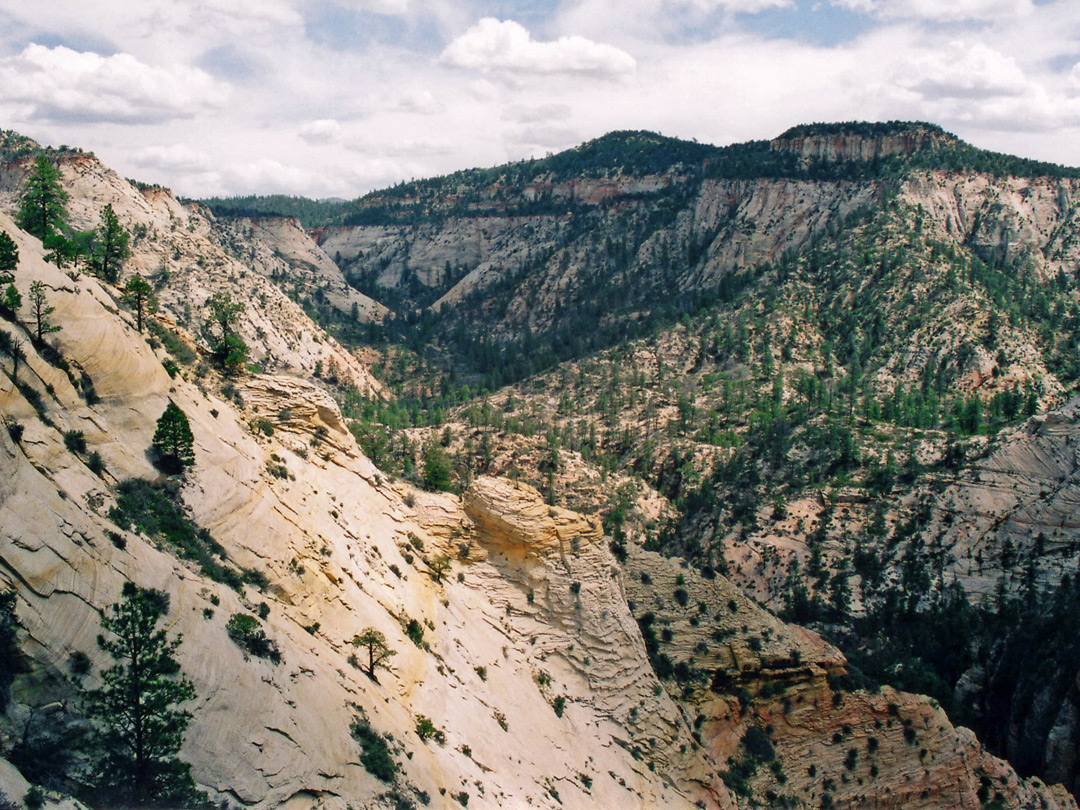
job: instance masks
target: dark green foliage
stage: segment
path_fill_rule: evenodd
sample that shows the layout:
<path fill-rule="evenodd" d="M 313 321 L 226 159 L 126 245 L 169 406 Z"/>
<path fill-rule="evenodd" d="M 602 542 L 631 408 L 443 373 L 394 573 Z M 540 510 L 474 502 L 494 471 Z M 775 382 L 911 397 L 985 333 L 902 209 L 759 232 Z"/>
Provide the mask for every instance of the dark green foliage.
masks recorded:
<path fill-rule="evenodd" d="M 65 447 L 72 453 L 85 454 L 87 449 L 86 441 L 83 431 L 77 430 L 69 430 L 64 433 L 63 438 Z"/>
<path fill-rule="evenodd" d="M 11 237 L 6 231 L 0 231 L 0 285 L 6 285 L 11 283 L 14 279 L 14 273 L 18 266 L 19 256 L 17 245 Z"/>
<path fill-rule="evenodd" d="M 59 708 L 54 703 L 50 708 L 31 706 L 13 745 L 4 755 L 30 781 L 46 788 L 70 792 L 73 786 L 72 778 L 80 761 L 86 754 L 88 726 L 85 720 L 67 708 Z M 80 678 L 88 672 L 89 658 L 83 654 L 81 659 L 74 656 L 68 661 L 74 677 Z"/>
<path fill-rule="evenodd" d="M 440 729 L 426 716 L 421 714 L 416 716 L 415 730 L 419 738 L 425 742 L 429 739 L 434 739 L 437 743 L 441 745 L 445 743 L 445 733 Z"/>
<path fill-rule="evenodd" d="M 0 297 L 0 315 L 10 320 L 14 320 L 18 312 L 22 306 L 22 297 L 18 290 L 14 284 L 9 284 L 4 290 L 2 297 Z"/>
<path fill-rule="evenodd" d="M 232 614 L 226 628 L 228 635 L 239 647 L 252 655 L 266 659 L 276 664 L 281 662 L 282 658 L 277 645 L 265 633 L 256 617 L 246 614 Z"/>
<path fill-rule="evenodd" d="M 90 658 L 85 652 L 79 651 L 75 651 L 69 657 L 68 664 L 70 673 L 77 677 L 81 677 L 91 673 L 92 665 Z"/>
<path fill-rule="evenodd" d="M 46 800 L 46 796 L 44 791 L 40 785 L 32 785 L 27 791 L 23 798 L 23 802 L 27 810 L 40 810 L 45 804 Z"/>
<path fill-rule="evenodd" d="M 86 462 L 87 468 L 96 475 L 100 476 L 106 469 L 106 465 L 103 458 L 98 451 L 91 451 L 87 457 Z"/>
<path fill-rule="evenodd" d="M 15 643 L 16 635 L 16 617 L 15 613 L 16 595 L 14 591 L 0 591 L 0 714 L 6 710 L 11 694 L 11 686 L 15 671 L 16 649 Z"/>
<path fill-rule="evenodd" d="M 68 196 L 61 184 L 59 169 L 45 155 L 38 155 L 35 160 L 34 167 L 25 184 L 20 201 L 20 208 L 16 220 L 19 227 L 42 240 L 65 228 L 66 204 Z"/>
<path fill-rule="evenodd" d="M 233 300 L 231 294 L 223 291 L 212 295 L 206 303 L 207 315 L 202 327 L 202 333 L 209 345 L 214 359 L 222 369 L 230 373 L 238 373 L 244 369 L 248 355 L 248 347 L 236 330 L 240 315 L 245 308 L 243 303 Z"/>
<path fill-rule="evenodd" d="M 163 471 L 171 473 L 181 473 L 185 467 L 194 464 L 194 439 L 187 416 L 176 404 L 170 401 L 162 415 L 158 420 L 151 447 L 156 455 L 156 463 Z"/>
<path fill-rule="evenodd" d="M 45 334 L 60 331 L 61 326 L 52 324 L 49 317 L 56 308 L 48 304 L 44 283 L 38 279 L 31 283 L 29 297 L 29 302 L 37 344 L 42 344 Z"/>
<path fill-rule="evenodd" d="M 405 630 L 407 636 L 418 646 L 423 646 L 424 628 L 416 619 L 410 619 Z"/>
<path fill-rule="evenodd" d="M 742 739 L 741 743 L 748 757 L 760 763 L 769 763 L 775 759 L 775 751 L 769 738 L 762 729 L 756 726 L 752 726 L 747 730 Z"/>
<path fill-rule="evenodd" d="M 224 198 L 212 198 L 199 201 L 205 205 L 218 217 L 241 217 L 245 218 L 270 217 L 285 217 L 298 219 L 306 229 L 313 229 L 334 223 L 344 207 L 342 201 L 322 200 L 313 200 L 301 197 L 280 195 L 257 196 L 252 195 Z"/>
<path fill-rule="evenodd" d="M 224 548 L 205 530 L 193 523 L 167 492 L 142 479 L 128 479 L 117 486 L 117 504 L 109 511 L 109 519 L 122 529 L 134 529 L 153 539 L 158 539 L 170 545 L 182 557 L 196 562 L 202 573 L 239 591 L 246 577 L 226 563 Z"/>
<path fill-rule="evenodd" d="M 392 782 L 397 771 L 397 767 L 391 756 L 387 743 L 384 737 L 376 732 L 365 719 L 357 717 L 350 728 L 351 735 L 360 743 L 362 750 L 360 761 L 367 771 L 383 782 Z"/>
<path fill-rule="evenodd" d="M 174 332 L 156 320 L 151 319 L 147 324 L 148 331 L 161 342 L 164 347 L 176 360 L 185 365 L 193 365 L 198 358 L 197 354 Z"/>
<path fill-rule="evenodd" d="M 91 257 L 91 265 L 98 276 L 110 283 L 115 283 L 118 279 L 123 261 L 130 257 L 129 236 L 120 223 L 110 203 L 106 204 L 101 213 L 101 222 L 95 234 L 96 238 Z"/>
<path fill-rule="evenodd" d="M 86 712 L 96 723 L 97 754 L 94 765 L 95 797 L 103 804 L 124 807 L 176 806 L 198 799 L 190 773 L 190 766 L 176 758 L 192 714 L 176 707 L 195 698 L 193 685 L 182 675 L 175 655 L 182 639 L 172 639 L 156 626 L 168 613 L 169 597 L 161 591 L 142 589 L 128 581 L 123 588 L 123 600 L 108 607 L 100 620 L 104 634 L 98 637 L 98 645 L 116 662 L 101 673 L 102 687 L 86 692 Z"/>
<path fill-rule="evenodd" d="M 135 274 L 125 284 L 122 300 L 136 312 L 136 322 L 139 333 L 143 331 L 144 318 L 149 314 L 156 312 L 158 307 L 158 301 L 153 288 L 142 276 Z"/>
<path fill-rule="evenodd" d="M 351 644 L 360 650 L 366 659 L 360 667 L 370 678 L 375 679 L 375 670 L 379 667 L 389 669 L 388 660 L 397 653 L 388 646 L 384 634 L 370 626 L 353 638 Z"/>
<path fill-rule="evenodd" d="M 445 450 L 439 443 L 433 441 L 428 443 L 424 450 L 423 463 L 423 483 L 425 488 L 432 491 L 449 491 L 452 487 L 452 472 L 450 459 Z"/>

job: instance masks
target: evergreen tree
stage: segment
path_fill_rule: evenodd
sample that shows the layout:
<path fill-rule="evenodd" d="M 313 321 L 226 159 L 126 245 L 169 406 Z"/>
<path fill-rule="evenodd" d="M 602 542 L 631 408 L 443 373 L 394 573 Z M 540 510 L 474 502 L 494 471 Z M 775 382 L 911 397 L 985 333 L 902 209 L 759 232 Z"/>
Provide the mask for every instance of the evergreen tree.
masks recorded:
<path fill-rule="evenodd" d="M 354 637 L 352 643 L 354 647 L 363 648 L 366 654 L 367 662 L 360 667 L 371 678 L 375 679 L 375 669 L 379 667 L 389 669 L 387 662 L 390 657 L 395 656 L 397 652 L 388 647 L 384 634 L 369 626 L 361 634 Z"/>
<path fill-rule="evenodd" d="M 22 297 L 18 290 L 14 284 L 9 284 L 0 300 L 0 312 L 3 316 L 13 320 L 16 316 L 18 311 L 22 305 Z"/>
<path fill-rule="evenodd" d="M 44 335 L 53 332 L 59 331 L 61 327 L 50 323 L 48 317 L 56 308 L 48 305 L 45 293 L 45 285 L 41 280 L 36 280 L 31 283 L 30 294 L 30 301 L 31 313 L 34 320 L 34 327 L 37 341 L 42 343 Z"/>
<path fill-rule="evenodd" d="M 200 803 L 190 775 L 190 765 L 176 759 L 192 714 L 175 706 L 194 699 L 194 687 L 182 673 L 175 655 L 182 638 L 171 638 L 156 626 L 169 610 L 169 596 L 161 591 L 141 588 L 128 581 L 123 588 L 121 601 L 110 606 L 101 617 L 101 627 L 108 635 L 98 635 L 98 646 L 110 655 L 115 664 L 101 673 L 102 686 L 86 693 L 87 715 L 97 721 L 98 754 L 94 769 L 99 797 L 106 805 L 145 808 Z"/>
<path fill-rule="evenodd" d="M 129 236 L 120 224 L 111 204 L 107 204 L 101 212 L 101 223 L 96 232 L 96 240 L 91 259 L 95 273 L 107 282 L 115 283 L 119 276 L 121 265 L 130 255 Z"/>
<path fill-rule="evenodd" d="M 194 464 L 194 441 L 189 421 L 185 413 L 171 401 L 157 422 L 155 433 L 152 442 L 152 447 L 158 457 L 158 465 L 165 471 L 171 473 L 181 473 L 184 467 Z"/>
<path fill-rule="evenodd" d="M 247 362 L 248 347 L 236 330 L 239 315 L 244 309 L 243 303 L 234 301 L 229 293 L 216 293 L 209 298 L 206 305 L 208 316 L 202 328 L 203 335 L 210 345 L 214 358 L 223 369 L 230 372 L 240 371 Z"/>
<path fill-rule="evenodd" d="M 15 664 L 16 659 L 15 652 L 16 618 L 15 614 L 16 594 L 13 590 L 0 591 L 0 714 L 6 710 L 10 697 L 10 689 L 13 678 L 16 671 Z"/>
<path fill-rule="evenodd" d="M 27 180 L 20 202 L 20 209 L 16 221 L 20 228 L 44 241 L 58 231 L 64 229 L 68 195 L 61 185 L 59 169 L 45 155 L 40 155 L 36 158 L 33 170 Z"/>
<path fill-rule="evenodd" d="M 425 447 L 423 459 L 423 483 L 425 488 L 432 491 L 450 491 L 452 484 L 452 473 L 450 457 L 438 442 L 432 441 Z"/>
<path fill-rule="evenodd" d="M 141 276 L 136 274 L 129 279 L 124 288 L 123 301 L 134 309 L 136 313 L 138 331 L 142 333 L 144 317 L 157 311 L 158 301 L 152 286 Z"/>
<path fill-rule="evenodd" d="M 14 273 L 17 267 L 19 259 L 18 247 L 8 233 L 0 230 L 0 285 L 9 284 L 14 281 Z"/>

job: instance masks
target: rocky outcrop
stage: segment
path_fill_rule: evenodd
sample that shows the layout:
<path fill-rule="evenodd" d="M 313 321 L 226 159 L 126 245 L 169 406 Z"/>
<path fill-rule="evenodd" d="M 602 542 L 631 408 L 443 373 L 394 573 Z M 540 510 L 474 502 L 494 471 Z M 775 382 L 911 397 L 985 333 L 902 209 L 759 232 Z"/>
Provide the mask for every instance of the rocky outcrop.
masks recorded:
<path fill-rule="evenodd" d="M 944 146 L 958 143 L 957 139 L 938 129 L 912 124 L 899 131 L 878 134 L 838 130 L 828 127 L 816 132 L 813 127 L 807 127 L 809 131 L 792 134 L 786 133 L 770 142 L 772 150 L 794 152 L 804 162 L 834 162 L 854 161 L 867 163 L 892 157 L 907 157 L 919 153 L 936 152 Z"/>

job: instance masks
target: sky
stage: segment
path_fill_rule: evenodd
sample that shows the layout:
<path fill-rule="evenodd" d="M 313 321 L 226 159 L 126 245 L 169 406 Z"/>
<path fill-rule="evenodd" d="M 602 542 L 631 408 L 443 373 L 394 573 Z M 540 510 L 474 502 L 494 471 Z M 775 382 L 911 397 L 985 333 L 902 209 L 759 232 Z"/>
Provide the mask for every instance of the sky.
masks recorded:
<path fill-rule="evenodd" d="M 554 153 L 616 129 L 640 129 L 719 145 L 775 137 L 792 125 L 820 121 L 918 119 L 938 124 L 977 146 L 1075 166 L 1080 165 L 1080 0 L 447 0 L 0 0 L 0 127 L 29 135 L 43 144 L 81 146 L 127 177 L 167 186 L 186 197 L 277 193 L 348 199 L 395 182 Z"/>

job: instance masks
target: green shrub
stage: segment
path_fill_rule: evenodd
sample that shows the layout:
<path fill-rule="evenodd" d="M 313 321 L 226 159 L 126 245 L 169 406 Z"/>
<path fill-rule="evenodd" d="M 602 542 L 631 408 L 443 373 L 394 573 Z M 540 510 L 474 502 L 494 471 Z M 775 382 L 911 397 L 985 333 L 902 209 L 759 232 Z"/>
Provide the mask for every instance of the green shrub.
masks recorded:
<path fill-rule="evenodd" d="M 557 717 L 561 718 L 564 714 L 566 702 L 566 698 L 560 695 L 553 699 L 552 704 L 554 710 Z"/>
<path fill-rule="evenodd" d="M 39 785 L 32 785 L 24 796 L 23 800 L 24 804 L 28 810 L 39 810 L 44 806 L 46 799 L 44 791 Z"/>
<path fill-rule="evenodd" d="M 392 758 L 385 738 L 376 732 L 365 719 L 357 717 L 350 728 L 351 734 L 360 744 L 362 749 L 360 761 L 367 771 L 381 781 L 386 782 L 392 782 L 398 768 Z"/>
<path fill-rule="evenodd" d="M 415 619 L 410 619 L 406 627 L 406 634 L 418 647 L 423 645 L 424 630 L 422 625 Z"/>
<path fill-rule="evenodd" d="M 237 590 L 243 587 L 240 573 L 218 561 L 226 559 L 224 548 L 205 530 L 190 521 L 166 493 L 144 479 L 128 479 L 117 486 L 117 503 L 109 512 L 108 518 L 122 529 L 134 529 L 154 539 L 160 539 L 173 546 L 181 557 L 196 562 L 202 573 L 215 581 L 224 583 Z"/>
<path fill-rule="evenodd" d="M 417 734 L 421 740 L 426 742 L 429 739 L 433 739 L 441 745 L 445 743 L 445 736 L 444 732 L 434 725 L 434 724 L 427 716 L 422 715 L 417 715 L 415 729 Z"/>
<path fill-rule="evenodd" d="M 226 627 L 229 637 L 242 649 L 251 654 L 269 660 L 275 664 L 281 662 L 280 652 L 276 644 L 266 636 L 258 619 L 251 615 L 238 613 L 232 615 Z"/>
<path fill-rule="evenodd" d="M 73 453 L 82 454 L 86 452 L 87 447 L 85 437 L 83 431 L 77 430 L 69 430 L 64 433 L 63 438 L 66 449 Z"/>

